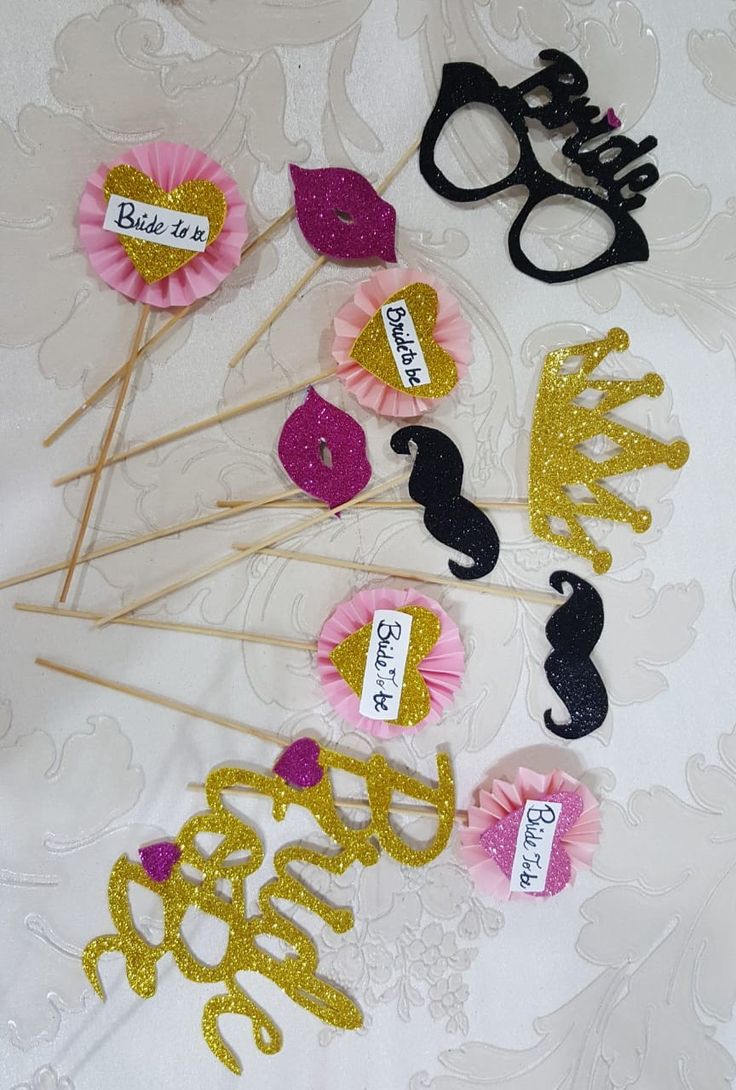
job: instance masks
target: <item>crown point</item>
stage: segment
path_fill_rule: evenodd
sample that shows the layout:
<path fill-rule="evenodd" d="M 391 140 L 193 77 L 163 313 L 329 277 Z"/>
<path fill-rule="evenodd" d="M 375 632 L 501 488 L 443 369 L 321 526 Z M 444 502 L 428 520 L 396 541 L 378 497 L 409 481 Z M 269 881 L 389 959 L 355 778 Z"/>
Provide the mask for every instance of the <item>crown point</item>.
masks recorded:
<path fill-rule="evenodd" d="M 610 569 L 612 561 L 612 554 L 607 550 L 597 550 L 592 559 L 592 565 L 596 574 L 604 574 Z"/>
<path fill-rule="evenodd" d="M 609 330 L 606 340 L 607 340 L 610 346 L 609 350 L 618 351 L 624 351 L 628 349 L 630 341 L 628 333 L 620 327 L 615 327 Z"/>
<path fill-rule="evenodd" d="M 679 469 L 686 463 L 689 457 L 690 451 L 688 443 L 683 440 L 677 440 L 668 446 L 666 462 L 667 466 L 672 469 Z"/>
<path fill-rule="evenodd" d="M 652 519 L 651 512 L 645 508 L 632 510 L 629 521 L 634 532 L 638 534 L 646 532 L 651 527 Z"/>
<path fill-rule="evenodd" d="M 650 372 L 645 375 L 641 381 L 642 390 L 645 395 L 652 398 L 660 396 L 664 392 L 665 386 L 663 378 L 656 373 Z"/>

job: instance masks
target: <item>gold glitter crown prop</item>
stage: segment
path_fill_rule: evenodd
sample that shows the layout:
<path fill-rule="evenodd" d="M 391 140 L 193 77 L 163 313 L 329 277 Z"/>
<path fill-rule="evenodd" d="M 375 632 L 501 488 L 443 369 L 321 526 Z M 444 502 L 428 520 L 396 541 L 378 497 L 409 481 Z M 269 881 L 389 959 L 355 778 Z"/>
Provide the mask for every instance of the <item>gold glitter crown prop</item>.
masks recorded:
<path fill-rule="evenodd" d="M 610 351 L 623 351 L 629 347 L 629 336 L 623 329 L 613 328 L 600 340 L 557 349 L 546 356 L 538 388 L 531 434 L 529 477 L 529 518 L 534 535 L 588 560 L 599 575 L 611 568 L 612 553 L 598 547 L 580 522 L 581 517 L 628 523 L 637 534 L 646 531 L 652 523 L 649 509 L 633 507 L 602 484 L 602 480 L 662 463 L 675 470 L 688 461 L 689 445 L 682 440 L 666 443 L 641 433 L 607 415 L 612 410 L 641 396 L 658 397 L 665 390 L 662 378 L 653 372 L 634 380 L 590 378 Z M 617 445 L 617 451 L 599 461 L 582 451 L 582 444 L 601 435 Z M 578 401 L 588 389 L 601 395 L 596 405 L 588 408 Z M 593 499 L 573 499 L 570 489 L 583 486 Z M 581 366 L 571 373 L 563 370 L 568 359 L 581 357 Z M 567 532 L 553 528 L 552 519 L 567 525 Z"/>

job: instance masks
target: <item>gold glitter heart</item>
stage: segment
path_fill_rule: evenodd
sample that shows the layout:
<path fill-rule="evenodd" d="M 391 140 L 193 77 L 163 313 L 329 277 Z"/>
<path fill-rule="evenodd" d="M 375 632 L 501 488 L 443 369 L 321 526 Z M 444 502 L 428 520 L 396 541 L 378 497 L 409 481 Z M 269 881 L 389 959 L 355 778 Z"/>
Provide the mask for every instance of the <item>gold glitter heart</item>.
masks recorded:
<path fill-rule="evenodd" d="M 419 663 L 425 659 L 437 642 L 441 633 L 441 621 L 435 613 L 423 607 L 409 606 L 396 611 L 412 616 L 410 640 L 397 718 L 388 722 L 403 727 L 413 726 L 422 721 L 429 713 L 431 704 L 429 691 L 421 674 L 418 669 Z M 372 622 L 365 625 L 334 647 L 329 656 L 331 661 L 342 677 L 359 698 L 361 694 L 372 628 Z"/>
<path fill-rule="evenodd" d="M 120 164 L 109 171 L 104 182 L 104 194 L 108 201 L 112 194 L 179 212 L 206 216 L 209 222 L 208 247 L 216 240 L 222 229 L 227 213 L 227 204 L 223 191 L 208 180 L 192 180 L 184 182 L 169 192 L 162 189 L 150 177 L 128 164 Z M 155 242 L 119 235 L 119 240 L 141 277 L 150 284 L 167 277 L 199 255 L 199 251 L 169 247 Z"/>
<path fill-rule="evenodd" d="M 429 383 L 411 388 L 404 386 L 391 350 L 380 308 L 376 312 L 358 336 L 352 347 L 351 356 L 362 367 L 390 387 L 409 396 L 434 399 L 448 395 L 459 381 L 455 360 L 434 339 L 433 333 L 437 318 L 438 300 L 437 292 L 428 283 L 416 282 L 401 289 L 385 300 L 383 305 L 403 299 L 410 312 L 431 379 Z"/>

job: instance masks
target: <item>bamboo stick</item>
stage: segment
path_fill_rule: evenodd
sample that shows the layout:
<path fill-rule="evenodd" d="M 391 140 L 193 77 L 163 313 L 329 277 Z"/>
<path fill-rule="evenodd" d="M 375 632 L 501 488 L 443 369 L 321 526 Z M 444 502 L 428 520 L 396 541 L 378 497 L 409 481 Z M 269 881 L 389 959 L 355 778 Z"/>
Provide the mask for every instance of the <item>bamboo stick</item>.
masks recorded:
<path fill-rule="evenodd" d="M 201 635 L 249 643 L 261 644 L 316 653 L 318 643 L 295 640 L 273 636 L 242 632 L 225 628 L 170 622 L 146 618 L 131 618 L 125 617 L 111 623 L 185 634 Z M 104 614 L 87 611 L 74 610 L 28 603 L 16 602 L 13 607 L 18 611 L 66 618 L 97 621 L 103 618 Z"/>
<path fill-rule="evenodd" d="M 49 447 L 91 407 L 104 397 L 122 377 L 125 368 L 125 363 L 106 380 L 76 409 L 43 440 L 43 445 Z M 138 356 L 151 349 L 165 334 L 194 309 L 204 301 L 198 300 L 182 308 L 169 318 L 159 329 L 139 347 Z M 247 254 L 264 242 L 281 226 L 294 216 L 295 210 L 293 205 L 276 219 L 242 248 L 240 258 L 241 263 Z"/>
<path fill-rule="evenodd" d="M 134 334 L 130 351 L 123 375 L 120 381 L 118 392 L 101 444 L 98 458 L 93 468 L 91 480 L 81 518 L 73 544 L 59 600 L 63 603 L 67 597 L 90 520 L 102 473 L 125 401 L 138 357 L 138 351 L 150 310 L 149 305 L 143 305 Z"/>
<path fill-rule="evenodd" d="M 178 440 L 205 429 L 222 423 L 253 410 L 282 399 L 311 385 L 315 385 L 332 377 L 336 372 L 336 367 L 326 371 L 320 372 L 294 384 L 247 402 L 236 405 L 195 422 L 132 447 L 118 452 L 105 462 L 104 468 Z M 55 487 L 94 473 L 95 465 L 89 465 L 83 468 L 67 473 L 53 481 Z"/>
<path fill-rule="evenodd" d="M 436 816 L 436 808 L 419 804 L 392 802 L 389 808 L 393 811 L 424 816 Z M 370 802 L 366 799 L 334 797 L 333 801 L 336 805 L 348 808 L 364 810 L 372 810 Z M 272 801 L 270 797 L 245 784 L 237 784 L 226 787 L 225 791 L 259 797 Z M 188 790 L 202 792 L 206 789 L 203 782 L 190 782 L 186 785 Z M 455 814 L 462 819 L 466 819 L 467 811 L 458 809 Z"/>
<path fill-rule="evenodd" d="M 134 547 L 179 534 L 188 530 L 216 523 L 225 519 L 234 517 L 249 510 L 269 506 L 276 506 L 286 497 L 301 492 L 298 488 L 279 492 L 273 496 L 245 502 L 233 508 L 222 510 L 175 524 L 89 551 L 79 558 L 78 564 L 87 563 Z M 65 569 L 68 561 L 63 559 L 6 579 L 0 583 L 0 590 L 34 580 Z"/>
<path fill-rule="evenodd" d="M 518 499 L 480 500 L 473 500 L 474 506 L 483 509 L 499 509 L 524 510 L 528 509 L 528 500 L 524 498 Z M 388 510 L 409 509 L 418 507 L 417 502 L 412 500 L 382 501 L 361 501 L 354 510 L 369 509 L 384 509 Z M 322 501 L 298 499 L 271 504 L 275 507 L 286 509 L 312 509 L 325 505 Z M 217 506 L 222 509 L 239 506 L 243 501 L 232 500 L 217 500 Z"/>
<path fill-rule="evenodd" d="M 97 627 L 101 627 L 135 610 L 176 592 L 209 575 L 214 574 L 272 545 L 297 535 L 303 531 L 328 519 L 339 512 L 358 503 L 361 493 L 335 508 L 321 510 L 313 516 L 294 525 L 275 532 L 258 542 L 245 546 L 234 546 L 234 551 L 221 559 L 162 588 L 157 589 L 138 599 L 121 607 L 97 622 Z M 361 494 L 366 498 L 379 494 L 407 480 L 410 474 L 405 472 Z"/>
<path fill-rule="evenodd" d="M 231 718 L 210 713 L 175 699 L 164 697 L 134 686 L 108 679 L 89 672 L 70 667 L 42 657 L 36 657 L 35 664 L 58 673 L 145 701 L 204 721 L 284 747 L 290 743 L 274 733 L 242 723 Z"/>
<path fill-rule="evenodd" d="M 351 561 L 308 553 L 275 549 L 267 547 L 257 550 L 261 554 L 283 559 L 380 575 L 391 578 L 421 582 L 494 596 L 516 599 L 521 599 L 536 603 L 555 606 L 559 605 L 559 598 L 545 592 L 465 580 L 461 580 L 432 575 L 416 571 Z"/>

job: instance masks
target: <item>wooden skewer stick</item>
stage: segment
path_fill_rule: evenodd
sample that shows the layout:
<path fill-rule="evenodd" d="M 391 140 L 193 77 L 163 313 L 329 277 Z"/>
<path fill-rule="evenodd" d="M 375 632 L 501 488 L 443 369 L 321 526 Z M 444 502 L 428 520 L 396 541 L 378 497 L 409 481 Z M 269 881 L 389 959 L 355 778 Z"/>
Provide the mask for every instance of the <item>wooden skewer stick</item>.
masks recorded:
<path fill-rule="evenodd" d="M 288 307 L 293 300 L 311 280 L 328 259 L 325 254 L 316 259 L 289 292 L 261 323 L 254 332 L 241 346 L 229 360 L 228 367 L 233 368 L 246 356 L 262 336 Z"/>
<path fill-rule="evenodd" d="M 317 643 L 245 632 L 224 628 L 177 623 L 137 617 L 131 618 L 125 617 L 111 623 L 187 634 L 208 636 L 248 643 L 254 643 L 312 652 L 317 652 Z M 13 607 L 18 611 L 67 618 L 98 621 L 103 618 L 104 614 L 87 611 L 81 611 L 26 603 L 16 602 Z"/>
<path fill-rule="evenodd" d="M 125 368 L 125 363 L 106 380 L 75 410 L 43 440 L 43 445 L 49 447 L 91 407 L 104 397 L 122 377 Z M 141 345 L 138 351 L 138 356 L 149 350 L 189 313 L 201 304 L 203 300 L 198 300 L 174 313 L 158 330 Z M 292 205 L 259 234 L 245 244 L 241 251 L 240 259 L 241 263 L 247 254 L 255 249 L 264 242 L 281 226 L 294 216 L 296 208 Z"/>
<path fill-rule="evenodd" d="M 250 735 L 283 748 L 290 743 L 274 733 L 248 725 L 233 719 L 207 712 L 175 699 L 159 696 L 149 691 L 133 686 L 107 679 L 100 676 L 55 662 L 42 657 L 37 657 L 34 662 L 40 666 L 79 680 L 85 681 L 113 691 L 129 695 L 150 703 L 245 734 Z"/>
<path fill-rule="evenodd" d="M 473 500 L 475 506 L 484 509 L 511 509 L 526 510 L 528 506 L 528 499 L 520 498 L 521 499 Z M 380 509 L 393 510 L 417 508 L 416 502 L 412 500 L 382 501 L 363 501 L 356 505 L 355 511 L 362 509 Z M 287 509 L 311 509 L 325 506 L 321 501 L 298 499 L 271 504 L 275 507 Z M 218 500 L 217 506 L 224 509 L 240 506 L 243 501 L 235 500 Z"/>
<path fill-rule="evenodd" d="M 303 531 L 328 519 L 339 512 L 359 502 L 361 493 L 349 500 L 331 509 L 324 509 L 307 519 L 271 534 L 266 538 L 250 545 L 234 546 L 234 551 L 217 561 L 169 585 L 151 592 L 143 597 L 121 607 L 111 614 L 104 617 L 97 623 L 97 627 L 101 627 L 144 606 L 156 601 L 234 564 L 271 546 L 299 534 Z M 406 481 L 411 474 L 404 473 L 385 482 L 362 494 L 364 498 L 369 498 Z"/>
<path fill-rule="evenodd" d="M 271 732 L 226 717 L 211 713 L 175 699 L 160 696 L 149 691 L 58 663 L 42 657 L 36 657 L 35 664 L 72 678 L 90 683 L 188 716 L 258 738 L 282 748 L 286 748 L 292 744 L 293 739 L 285 739 Z M 391 809 L 431 816 L 436 815 L 436 810 L 421 806 L 397 802 L 391 804 Z M 335 802 L 339 805 L 345 805 L 366 808 L 368 804 L 361 800 L 351 800 L 336 798 Z M 246 785 L 230 787 L 226 790 L 251 794 Z M 203 790 L 205 785 L 191 783 L 187 786 L 193 790 Z M 463 817 L 466 811 L 457 811 L 458 816 Z"/>
<path fill-rule="evenodd" d="M 282 399 L 311 385 L 315 385 L 332 377 L 336 373 L 337 367 L 313 375 L 290 386 L 272 392 L 250 401 L 227 408 L 208 417 L 124 450 L 118 452 L 106 461 L 103 468 L 113 465 L 219 424 L 266 405 Z M 83 468 L 67 473 L 52 482 L 57 487 L 95 472 L 95 465 L 89 465 Z"/>
<path fill-rule="evenodd" d="M 392 802 L 390 807 L 392 811 L 425 816 L 435 816 L 437 812 L 435 808 L 418 804 Z M 363 810 L 371 810 L 371 805 L 367 799 L 335 797 L 334 802 L 339 806 Z M 234 793 L 260 797 L 272 801 L 269 796 L 263 795 L 254 788 L 241 784 L 228 786 L 226 790 Z M 201 792 L 205 791 L 205 785 L 200 782 L 191 782 L 186 785 L 189 790 Z M 456 816 L 463 821 L 467 821 L 467 810 L 456 810 Z"/>
<path fill-rule="evenodd" d="M 230 359 L 228 366 L 232 369 L 246 356 L 265 333 L 288 307 L 297 295 L 302 291 L 328 259 L 328 255 L 321 255 L 310 266 L 289 292 L 256 329 L 252 335 L 247 339 Z M 377 194 L 382 194 L 404 167 L 419 147 L 422 138 L 418 138 L 404 153 L 376 189 Z"/>
<path fill-rule="evenodd" d="M 211 524 L 236 516 L 249 510 L 274 505 L 289 496 L 301 492 L 298 488 L 280 492 L 272 496 L 246 502 L 234 508 L 222 510 L 169 526 L 92 550 L 79 557 L 78 564 L 87 563 L 137 546 L 182 533 L 188 530 Z M 0 590 L 27 582 L 64 570 L 67 565 L 67 560 L 63 559 L 18 575 L 10 577 L 0 583 Z"/>
<path fill-rule="evenodd" d="M 531 602 L 555 606 L 559 605 L 560 599 L 545 592 L 496 584 L 482 583 L 475 581 L 453 579 L 420 572 L 340 559 L 308 553 L 268 548 L 259 549 L 260 554 L 290 560 L 381 575 L 387 577 L 420 582 L 449 587 L 453 589 L 467 591 L 501 597 L 526 600 Z"/>
<path fill-rule="evenodd" d="M 141 310 L 124 373 L 120 381 L 118 392 L 100 448 L 98 459 L 93 469 L 92 477 L 75 540 L 72 549 L 60 596 L 61 603 L 66 600 L 91 516 L 93 507 L 100 481 L 103 467 L 108 455 L 138 357 L 138 351 L 143 335 L 144 329 L 150 310 L 149 305 L 143 305 Z"/>

